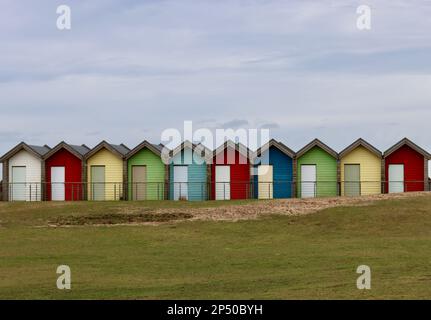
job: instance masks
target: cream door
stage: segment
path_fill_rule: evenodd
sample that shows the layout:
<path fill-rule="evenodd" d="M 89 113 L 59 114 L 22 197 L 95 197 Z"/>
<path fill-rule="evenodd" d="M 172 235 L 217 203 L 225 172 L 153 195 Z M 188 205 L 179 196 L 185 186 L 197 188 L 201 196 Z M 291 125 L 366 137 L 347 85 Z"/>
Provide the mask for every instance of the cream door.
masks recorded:
<path fill-rule="evenodd" d="M 24 166 L 15 166 L 13 167 L 12 168 L 12 187 L 10 188 L 11 192 L 10 199 L 13 201 L 27 201 L 26 192 L 27 187 L 26 182 L 26 167 Z"/>
<path fill-rule="evenodd" d="M 147 173 L 146 166 L 142 165 L 136 165 L 132 166 L 132 199 L 137 201 L 146 200 L 146 188 L 147 190 L 146 179 Z"/>
<path fill-rule="evenodd" d="M 258 168 L 258 198 L 261 199 L 272 199 L 273 197 L 273 166 L 271 165 L 260 165 Z"/>
<path fill-rule="evenodd" d="M 389 193 L 399 193 L 404 192 L 404 165 L 402 164 L 390 164 L 389 167 L 389 176 L 388 180 L 389 182 Z"/>
<path fill-rule="evenodd" d="M 215 169 L 215 179 L 216 187 L 215 185 L 216 193 L 216 200 L 230 200 L 230 166 L 216 166 Z"/>
<path fill-rule="evenodd" d="M 187 200 L 188 198 L 188 166 L 174 166 L 174 200 Z"/>
<path fill-rule="evenodd" d="M 65 167 L 51 167 L 51 197 L 52 201 L 65 201 Z"/>
<path fill-rule="evenodd" d="M 301 168 L 301 197 L 304 198 L 316 197 L 316 165 L 302 165 Z"/>

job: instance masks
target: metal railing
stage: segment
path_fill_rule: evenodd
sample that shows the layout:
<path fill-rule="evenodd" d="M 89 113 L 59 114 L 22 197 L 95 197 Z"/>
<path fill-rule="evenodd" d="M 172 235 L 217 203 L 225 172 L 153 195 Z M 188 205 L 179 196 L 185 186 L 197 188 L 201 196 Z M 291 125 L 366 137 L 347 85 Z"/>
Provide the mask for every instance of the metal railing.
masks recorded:
<path fill-rule="evenodd" d="M 270 182 L 258 181 L 254 178 L 252 181 L 238 182 L 144 182 L 137 182 L 125 183 L 119 182 L 89 183 L 85 182 L 63 183 L 39 183 L 35 182 L 21 183 L 3 183 L 0 188 L 1 200 L 6 200 L 5 194 L 9 201 L 113 201 L 125 200 L 134 201 L 159 200 L 188 200 L 195 201 L 218 200 L 247 199 L 300 198 L 371 195 L 375 194 L 431 190 L 431 182 L 415 180 L 403 181 L 302 181 L 298 182 L 285 180 L 278 180 Z"/>

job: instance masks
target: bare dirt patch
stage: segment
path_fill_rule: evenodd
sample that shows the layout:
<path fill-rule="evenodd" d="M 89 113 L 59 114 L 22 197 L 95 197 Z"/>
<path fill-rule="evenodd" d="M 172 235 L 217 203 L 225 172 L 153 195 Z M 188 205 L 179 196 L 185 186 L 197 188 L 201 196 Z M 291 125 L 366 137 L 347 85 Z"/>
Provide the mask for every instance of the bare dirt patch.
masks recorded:
<path fill-rule="evenodd" d="M 95 214 L 81 215 L 60 216 L 53 221 L 48 222 L 50 226 L 58 226 L 101 225 L 109 225 L 151 223 L 158 223 L 189 219 L 193 217 L 191 214 L 180 212 L 165 213 L 161 214 L 144 212 L 146 213 L 130 213 L 126 214 L 122 213 Z"/>
<path fill-rule="evenodd" d="M 233 221 L 253 219 L 257 219 L 260 217 L 271 215 L 283 215 L 296 216 L 314 213 L 329 208 L 343 206 L 362 206 L 369 205 L 375 201 L 391 199 L 400 199 L 410 197 L 417 197 L 424 196 L 431 198 L 431 194 L 426 192 L 414 192 L 416 193 L 386 194 L 357 197 L 311 198 L 313 199 L 286 199 L 264 200 L 256 201 L 252 203 L 243 205 L 229 205 L 217 207 L 201 208 L 192 208 L 187 211 L 193 216 L 192 220 L 228 220 Z M 157 213 L 163 213 L 164 209 L 158 209 Z M 180 209 L 170 209 L 171 212 Z"/>
<path fill-rule="evenodd" d="M 110 208 L 109 212 L 101 213 L 91 213 L 63 216 L 62 215 L 47 223 L 51 226 L 114 225 L 158 225 L 164 223 L 169 223 L 190 220 L 221 221 L 234 221 L 256 219 L 266 216 L 273 215 L 281 215 L 296 216 L 310 214 L 329 208 L 344 206 L 366 206 L 371 204 L 376 201 L 414 197 L 429 197 L 431 200 L 431 193 L 427 192 L 414 192 L 416 193 L 385 194 L 368 196 L 354 197 L 317 198 L 303 199 L 281 199 L 252 201 L 246 204 L 232 204 L 228 202 L 219 206 L 199 208 L 151 208 L 143 206 L 141 207 L 124 205 Z"/>

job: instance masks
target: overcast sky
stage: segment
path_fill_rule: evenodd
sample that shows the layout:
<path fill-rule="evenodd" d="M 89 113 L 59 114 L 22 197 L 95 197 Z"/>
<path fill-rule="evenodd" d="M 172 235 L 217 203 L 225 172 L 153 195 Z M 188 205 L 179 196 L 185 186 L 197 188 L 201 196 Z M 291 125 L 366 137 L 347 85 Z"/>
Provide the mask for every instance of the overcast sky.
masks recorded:
<path fill-rule="evenodd" d="M 431 112 L 431 0 L 373 1 L 364 3 L 371 6 L 372 30 L 362 32 L 356 28 L 357 8 L 361 1 L 338 0 L 309 1 L 161 0 L 137 1 L 133 0 L 49 1 L 0 0 L 0 155 L 21 141 L 52 146 L 61 141 L 92 146 L 105 139 L 113 143 L 124 143 L 131 147 L 146 139 L 159 143 L 162 130 L 172 127 L 182 128 L 183 120 L 192 120 L 195 126 L 212 128 L 231 127 L 270 128 L 272 137 L 279 139 L 296 151 L 317 136 L 338 152 L 360 136 L 384 151 L 406 135 L 431 152 L 431 139 L 428 131 Z M 57 9 L 58 4 L 68 4 L 72 10 L 72 29 L 68 31 L 57 30 Z"/>

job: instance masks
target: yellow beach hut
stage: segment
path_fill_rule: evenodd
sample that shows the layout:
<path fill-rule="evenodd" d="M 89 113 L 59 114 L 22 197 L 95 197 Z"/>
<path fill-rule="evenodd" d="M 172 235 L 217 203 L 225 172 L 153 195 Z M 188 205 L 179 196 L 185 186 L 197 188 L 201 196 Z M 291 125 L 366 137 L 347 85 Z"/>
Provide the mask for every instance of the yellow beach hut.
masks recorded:
<path fill-rule="evenodd" d="M 124 181 L 126 181 L 125 158 L 126 154 L 131 150 L 123 144 L 117 145 L 110 144 L 105 141 L 103 141 L 86 154 L 87 186 L 87 196 L 88 200 L 101 201 L 108 200 L 120 200 L 125 198 L 125 194 Z"/>
<path fill-rule="evenodd" d="M 381 194 L 382 158 L 382 153 L 369 143 L 362 139 L 359 139 L 347 147 L 339 154 L 341 179 L 341 196 L 354 196 L 378 194 Z"/>

